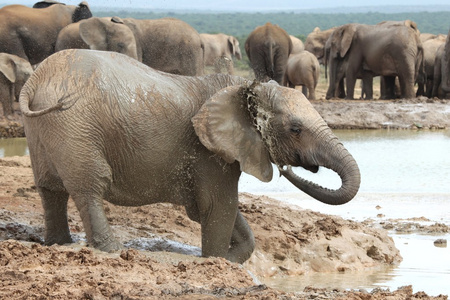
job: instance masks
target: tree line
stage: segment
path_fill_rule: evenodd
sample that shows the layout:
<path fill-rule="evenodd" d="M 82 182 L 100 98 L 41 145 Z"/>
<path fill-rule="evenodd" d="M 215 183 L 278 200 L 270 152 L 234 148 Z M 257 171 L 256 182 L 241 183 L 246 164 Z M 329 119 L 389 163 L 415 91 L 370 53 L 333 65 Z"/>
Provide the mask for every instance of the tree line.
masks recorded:
<path fill-rule="evenodd" d="M 155 19 L 165 17 L 174 17 L 182 20 L 193 26 L 199 33 L 223 33 L 239 37 L 246 36 L 257 26 L 270 22 L 278 25 L 285 29 L 288 33 L 298 37 L 304 40 L 309 33 L 316 27 L 324 29 L 349 23 L 375 24 L 387 20 L 404 20 L 409 19 L 417 23 L 420 31 L 423 32 L 437 34 L 447 34 L 450 26 L 450 11 L 434 12 L 383 13 L 376 12 L 360 13 L 340 13 L 334 14 L 312 13 L 290 13 L 286 12 L 274 13 L 197 13 L 190 12 L 188 13 L 172 12 L 149 12 L 127 11 L 123 10 L 117 11 L 97 11 L 93 10 L 93 14 L 100 17 L 117 15 L 123 18 L 130 17 L 141 19 Z"/>

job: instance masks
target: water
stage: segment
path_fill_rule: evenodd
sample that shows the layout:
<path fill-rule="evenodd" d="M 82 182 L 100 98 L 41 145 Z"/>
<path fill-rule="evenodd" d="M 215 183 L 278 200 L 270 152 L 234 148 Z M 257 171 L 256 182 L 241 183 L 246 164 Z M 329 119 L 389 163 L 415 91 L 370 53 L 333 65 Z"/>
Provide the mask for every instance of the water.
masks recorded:
<path fill-rule="evenodd" d="M 0 139 L 0 158 L 2 157 L 19 156 L 29 155 L 28 149 L 27 146 L 26 138 L 9 138 L 7 139 Z"/>
<path fill-rule="evenodd" d="M 380 219 L 392 219 L 418 217 L 425 217 L 433 223 L 437 222 L 450 225 L 450 131 L 389 131 L 385 130 L 367 131 L 334 131 L 357 161 L 361 171 L 361 186 L 358 195 L 350 202 L 341 206 L 331 206 L 320 203 L 295 188 L 274 169 L 274 179 L 269 183 L 263 183 L 250 175 L 242 174 L 239 190 L 258 195 L 266 195 L 308 209 L 328 214 L 338 215 L 344 218 L 360 221 L 370 218 L 379 220 L 378 214 L 385 215 Z M 268 280 L 264 283 L 270 286 L 289 291 L 301 291 L 306 286 L 352 289 L 370 289 L 378 287 L 394 289 L 406 285 L 413 285 L 414 292 L 423 291 L 430 295 L 450 294 L 450 247 L 440 248 L 434 246 L 433 242 L 440 237 L 450 241 L 450 234 L 438 235 L 405 234 L 401 235 L 391 231 L 392 236 L 404 259 L 400 265 L 376 270 L 330 274 L 314 274 L 296 277 Z M 340 187 L 340 178 L 330 170 L 322 169 L 316 174 L 296 168 L 295 172 L 301 176 L 331 188 Z M 0 139 L 0 156 L 29 155 L 25 139 Z"/>
<path fill-rule="evenodd" d="M 360 221 L 371 218 L 376 220 L 421 217 L 431 220 L 431 224 L 437 222 L 450 225 L 450 131 L 353 131 L 334 131 L 357 161 L 361 172 L 361 185 L 359 193 L 351 202 L 341 206 L 331 206 L 321 203 L 298 190 L 283 177 L 279 177 L 278 172 L 275 167 L 274 178 L 271 183 L 263 183 L 245 173 L 241 178 L 239 190 L 258 195 L 266 195 L 304 208 L 353 220 Z M 290 291 L 299 291 L 309 285 L 319 287 L 353 289 L 372 289 L 378 287 L 394 290 L 405 285 L 413 285 L 414 292 L 423 291 L 430 295 L 450 294 L 450 248 L 436 248 L 433 243 L 438 238 L 447 239 L 450 243 L 450 234 L 439 235 L 401 234 L 390 232 L 404 260 L 397 266 L 371 271 L 328 274 L 314 274 L 296 277 L 268 280 L 264 283 L 270 286 Z M 338 188 L 342 182 L 336 173 L 323 168 L 316 174 L 297 168 L 294 171 L 301 176 L 330 188 Z M 380 214 L 385 215 L 381 218 L 376 216 Z"/>

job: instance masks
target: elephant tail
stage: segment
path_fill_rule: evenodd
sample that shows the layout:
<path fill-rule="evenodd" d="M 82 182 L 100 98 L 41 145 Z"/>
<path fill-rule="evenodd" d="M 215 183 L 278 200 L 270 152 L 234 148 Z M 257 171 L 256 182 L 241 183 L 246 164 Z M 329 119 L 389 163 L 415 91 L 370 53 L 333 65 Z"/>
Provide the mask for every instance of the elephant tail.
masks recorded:
<path fill-rule="evenodd" d="M 267 42 L 268 54 L 266 58 L 266 73 L 270 79 L 274 79 L 275 74 L 274 61 L 274 49 L 275 45 L 272 39 L 270 37 L 269 40 Z"/>
<path fill-rule="evenodd" d="M 61 109 L 63 106 L 63 101 L 62 103 L 63 98 L 59 100 L 58 101 L 57 103 L 47 108 L 37 111 L 32 111 L 29 106 L 30 104 L 30 99 L 34 98 L 34 91 L 35 90 L 30 87 L 31 86 L 26 84 L 23 88 L 20 94 L 19 100 L 20 108 L 22 112 L 23 115 L 27 117 L 36 117 L 41 116 L 50 112 Z"/>

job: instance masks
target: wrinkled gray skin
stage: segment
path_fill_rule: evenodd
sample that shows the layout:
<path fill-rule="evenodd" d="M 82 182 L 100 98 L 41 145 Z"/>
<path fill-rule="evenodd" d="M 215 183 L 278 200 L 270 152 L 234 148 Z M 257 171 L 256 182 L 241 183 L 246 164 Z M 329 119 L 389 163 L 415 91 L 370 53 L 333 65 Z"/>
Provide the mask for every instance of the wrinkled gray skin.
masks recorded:
<path fill-rule="evenodd" d="M 205 66 L 214 66 L 215 72 L 217 73 L 221 73 L 221 64 L 225 64 L 228 74 L 234 74 L 233 57 L 239 60 L 241 59 L 241 52 L 239 42 L 234 36 L 226 35 L 222 33 L 216 34 L 211 34 L 201 33 L 200 35 L 202 42 L 204 46 L 204 60 Z"/>
<path fill-rule="evenodd" d="M 220 74 L 199 77 L 179 76 L 157 71 L 119 53 L 88 50 L 63 50 L 44 61 L 26 83 L 20 95 L 20 102 L 36 186 L 42 198 L 45 218 L 45 244 L 72 242 L 67 221 L 67 199 L 71 196 L 80 212 L 89 245 L 105 251 L 114 251 L 122 247 L 114 237 L 104 212 L 102 198 L 116 205 L 137 206 L 160 202 L 169 202 L 184 205 L 190 218 L 201 224 L 202 238 L 202 255 L 224 257 L 231 261 L 243 262 L 249 258 L 256 244 L 252 232 L 238 209 L 238 181 L 242 171 L 266 182 L 272 179 L 272 162 L 281 168 L 287 165 L 300 166 L 316 173 L 320 165 L 334 170 L 341 176 L 343 184 L 339 190 L 328 190 L 297 177 L 288 166 L 280 171 L 294 184 L 320 201 L 332 204 L 342 204 L 352 199 L 359 189 L 360 175 L 357 164 L 300 91 L 272 84 L 252 83 L 243 78 Z"/>
<path fill-rule="evenodd" d="M 415 98 L 415 92 L 414 85 L 419 69 L 417 62 L 419 61 L 418 57 L 423 57 L 423 51 L 419 36 L 416 31 L 410 27 L 401 24 L 383 25 L 347 24 L 335 29 L 331 43 L 330 57 L 329 61 L 330 73 L 330 82 L 328 94 L 338 83 L 340 79 L 339 74 L 345 73 L 347 94 L 346 99 L 353 99 L 355 83 L 358 76 L 362 71 L 363 77 L 363 83 L 366 75 L 375 76 L 379 75 L 384 76 L 398 76 L 400 84 L 402 98 Z"/>
<path fill-rule="evenodd" d="M 290 54 L 291 55 L 298 53 L 299 53 L 305 50 L 304 43 L 298 38 L 294 36 L 290 35 L 290 37 L 292 44 L 293 45 L 292 50 Z"/>
<path fill-rule="evenodd" d="M 33 69 L 30 63 L 26 60 L 15 55 L 4 53 L 0 53 L 0 99 L 2 106 L 4 116 L 13 115 L 13 102 L 19 99 L 20 90 L 30 76 L 33 72 Z"/>
<path fill-rule="evenodd" d="M 426 79 L 425 94 L 428 98 L 432 98 L 434 71 L 434 67 L 435 63 L 436 53 L 439 47 L 445 43 L 446 35 L 436 35 L 435 37 L 427 40 L 423 42 L 424 54 L 424 60 Z"/>
<path fill-rule="evenodd" d="M 274 80 L 280 84 L 285 85 L 283 81 L 288 58 L 292 50 L 292 42 L 286 31 L 277 25 L 272 24 L 268 22 L 264 25 L 256 27 L 249 35 L 245 43 L 245 50 L 248 57 L 257 80 L 265 82 L 270 80 Z"/>
<path fill-rule="evenodd" d="M 432 97 L 446 98 L 450 91 L 450 29 L 447 35 L 445 44 L 440 46 L 437 51 L 436 54 L 434 72 L 434 77 Z"/>
<path fill-rule="evenodd" d="M 86 2 L 81 2 L 78 6 L 47 3 L 44 1 L 36 4 L 43 4 L 37 7 L 45 7 L 43 8 L 32 8 L 21 5 L 8 5 L 0 9 L 0 52 L 10 53 L 26 59 L 33 65 L 38 64 L 47 57 L 54 53 L 54 48 L 59 31 L 67 25 L 90 17 L 93 16 Z"/>
<path fill-rule="evenodd" d="M 189 75 L 189 76 L 202 75 L 204 72 L 204 61 L 203 63 L 204 48 L 199 34 L 192 26 L 181 20 L 173 18 L 166 18 L 151 20 L 143 20 L 130 18 L 126 18 L 122 20 L 134 33 L 137 44 L 137 50 L 138 60 L 152 68 L 174 74 Z"/>
<path fill-rule="evenodd" d="M 133 33 L 129 27 L 124 24 L 122 19 L 118 17 L 105 17 L 101 18 L 93 17 L 76 23 L 70 24 L 61 30 L 58 36 L 55 48 L 56 51 L 60 51 L 66 49 L 87 49 L 118 52 L 129 56 L 135 59 L 138 59 L 136 41 Z"/>
<path fill-rule="evenodd" d="M 320 74 L 320 67 L 319 63 L 317 59 L 313 54 L 305 50 L 295 54 L 291 54 L 289 57 L 285 74 L 285 81 L 287 85 L 292 88 L 295 88 L 295 86 L 302 86 L 302 91 L 304 95 L 306 95 L 309 100 L 316 100 L 315 89 L 318 83 Z"/>

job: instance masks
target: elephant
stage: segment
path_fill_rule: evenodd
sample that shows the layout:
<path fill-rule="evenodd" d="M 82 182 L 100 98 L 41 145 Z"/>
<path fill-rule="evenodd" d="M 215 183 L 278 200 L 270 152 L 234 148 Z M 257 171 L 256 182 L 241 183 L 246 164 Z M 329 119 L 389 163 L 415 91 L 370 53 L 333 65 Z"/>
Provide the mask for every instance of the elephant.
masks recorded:
<path fill-rule="evenodd" d="M 118 17 L 105 17 L 101 18 L 94 17 L 75 23 L 69 24 L 59 32 L 55 48 L 56 51 L 60 51 L 66 49 L 89 49 L 107 51 L 113 51 L 127 55 L 135 59 L 138 59 L 136 39 L 131 29 L 125 25 L 122 19 Z"/>
<path fill-rule="evenodd" d="M 33 65 L 38 64 L 47 57 L 54 53 L 54 48 L 59 31 L 67 25 L 93 16 L 87 3 L 83 1 L 78 6 L 70 5 L 45 3 L 45 1 L 37 3 L 50 6 L 43 8 L 32 8 L 21 5 L 8 5 L 0 9 L 0 18 L 1 22 L 0 29 L 0 52 L 13 54 L 28 60 Z"/>
<path fill-rule="evenodd" d="M 285 74 L 285 81 L 289 87 L 294 88 L 299 85 L 303 86 L 302 89 L 303 94 L 310 100 L 316 100 L 315 89 L 318 83 L 320 74 L 320 66 L 317 58 L 310 52 L 305 50 L 295 54 L 291 54 L 289 57 Z"/>
<path fill-rule="evenodd" d="M 12 54 L 4 53 L 0 53 L 0 99 L 2 106 L 4 116 L 8 116 L 13 114 L 13 102 L 19 99 L 20 91 L 23 85 L 33 72 L 33 69 L 31 65 L 27 60 Z"/>
<path fill-rule="evenodd" d="M 253 233 L 238 208 L 238 183 L 241 172 L 245 172 L 265 182 L 271 181 L 273 174 L 273 163 L 287 179 L 308 194 L 322 202 L 336 205 L 348 202 L 356 195 L 360 184 L 360 172 L 356 162 L 313 107 L 300 91 L 280 86 L 274 82 L 264 83 L 226 74 L 213 74 L 206 76 L 181 76 L 158 71 L 120 53 L 80 49 L 71 49 L 58 52 L 45 60 L 29 79 L 22 90 L 19 101 L 37 190 L 42 198 L 45 224 L 45 245 L 72 243 L 67 220 L 67 202 L 70 195 L 79 210 L 89 245 L 104 251 L 115 251 L 123 247 L 114 237 L 103 208 L 103 199 L 117 205 L 138 206 L 161 202 L 173 203 L 185 206 L 187 215 L 201 225 L 202 256 L 216 256 L 240 263 L 248 259 L 254 250 L 255 244 Z M 336 190 L 325 189 L 294 174 L 292 167 L 301 167 L 316 173 L 321 165 L 340 174 L 343 184 Z"/>
<path fill-rule="evenodd" d="M 204 46 L 204 66 L 214 66 L 216 73 L 221 73 L 221 62 L 224 61 L 227 68 L 228 74 L 234 74 L 233 55 L 236 59 L 241 60 L 241 52 L 239 42 L 236 37 L 228 35 L 222 33 L 216 34 L 211 34 L 201 33 L 200 35 L 202 42 Z"/>
<path fill-rule="evenodd" d="M 203 60 L 204 52 L 204 47 L 199 34 L 195 29 L 185 22 L 174 18 L 166 18 L 151 20 L 144 19 L 124 18 L 113 17 L 109 23 L 108 19 L 96 18 L 83 21 L 79 26 L 79 34 L 83 41 L 88 45 L 89 49 L 98 50 L 116 49 L 115 51 L 127 54 L 145 64 L 153 68 L 170 73 L 184 75 L 202 75 L 204 72 L 204 64 Z M 79 37 L 73 33 L 68 38 L 73 37 L 77 42 L 72 42 L 68 41 L 64 43 L 68 45 L 79 42 Z M 126 28 L 127 26 L 133 34 L 133 37 Z M 59 45 L 58 49 L 64 48 Z M 123 45 L 120 50 L 118 46 Z M 133 43 L 133 38 L 135 41 L 135 46 Z"/>
<path fill-rule="evenodd" d="M 292 35 L 290 35 L 290 37 L 293 47 L 291 52 L 290 55 L 302 52 L 304 49 L 305 51 L 304 43 L 298 38 Z"/>
<path fill-rule="evenodd" d="M 450 29 L 447 35 L 445 43 L 439 47 L 436 53 L 434 69 L 433 87 L 432 92 L 432 97 L 447 98 L 447 96 L 450 92 Z"/>
<path fill-rule="evenodd" d="M 319 27 L 316 27 L 307 37 L 304 44 L 304 49 L 314 54 L 322 65 L 325 64 L 324 58 L 325 52 L 324 54 L 325 45 L 327 41 L 332 33 L 337 27 L 333 27 L 323 31 L 321 31 Z"/>
<path fill-rule="evenodd" d="M 416 30 L 397 22 L 397 24 L 385 24 L 369 25 L 352 23 L 341 26 L 335 29 L 331 43 L 329 63 L 330 67 L 330 82 L 327 94 L 332 94 L 338 83 L 342 79 L 341 75 L 345 73 L 347 94 L 346 99 L 353 99 L 355 83 L 358 74 L 362 75 L 364 85 L 371 83 L 373 76 L 398 76 L 400 84 L 402 98 L 415 98 L 414 84 L 420 69 L 419 65 L 423 58 L 423 48 Z"/>
<path fill-rule="evenodd" d="M 288 58 L 293 48 L 292 42 L 287 32 L 282 28 L 277 25 L 272 24 L 268 22 L 264 25 L 256 27 L 250 34 L 246 40 L 245 45 L 245 50 L 248 57 L 257 80 L 264 81 L 268 81 L 272 79 L 282 85 L 286 85 L 283 81 Z"/>
<path fill-rule="evenodd" d="M 445 44 L 446 36 L 441 34 L 442 35 L 435 35 L 435 37 L 427 40 L 423 42 L 424 54 L 425 76 L 426 74 L 425 95 L 429 98 L 431 98 L 433 93 L 433 87 L 434 69 L 435 63 L 436 53 L 438 49 L 441 45 Z"/>

